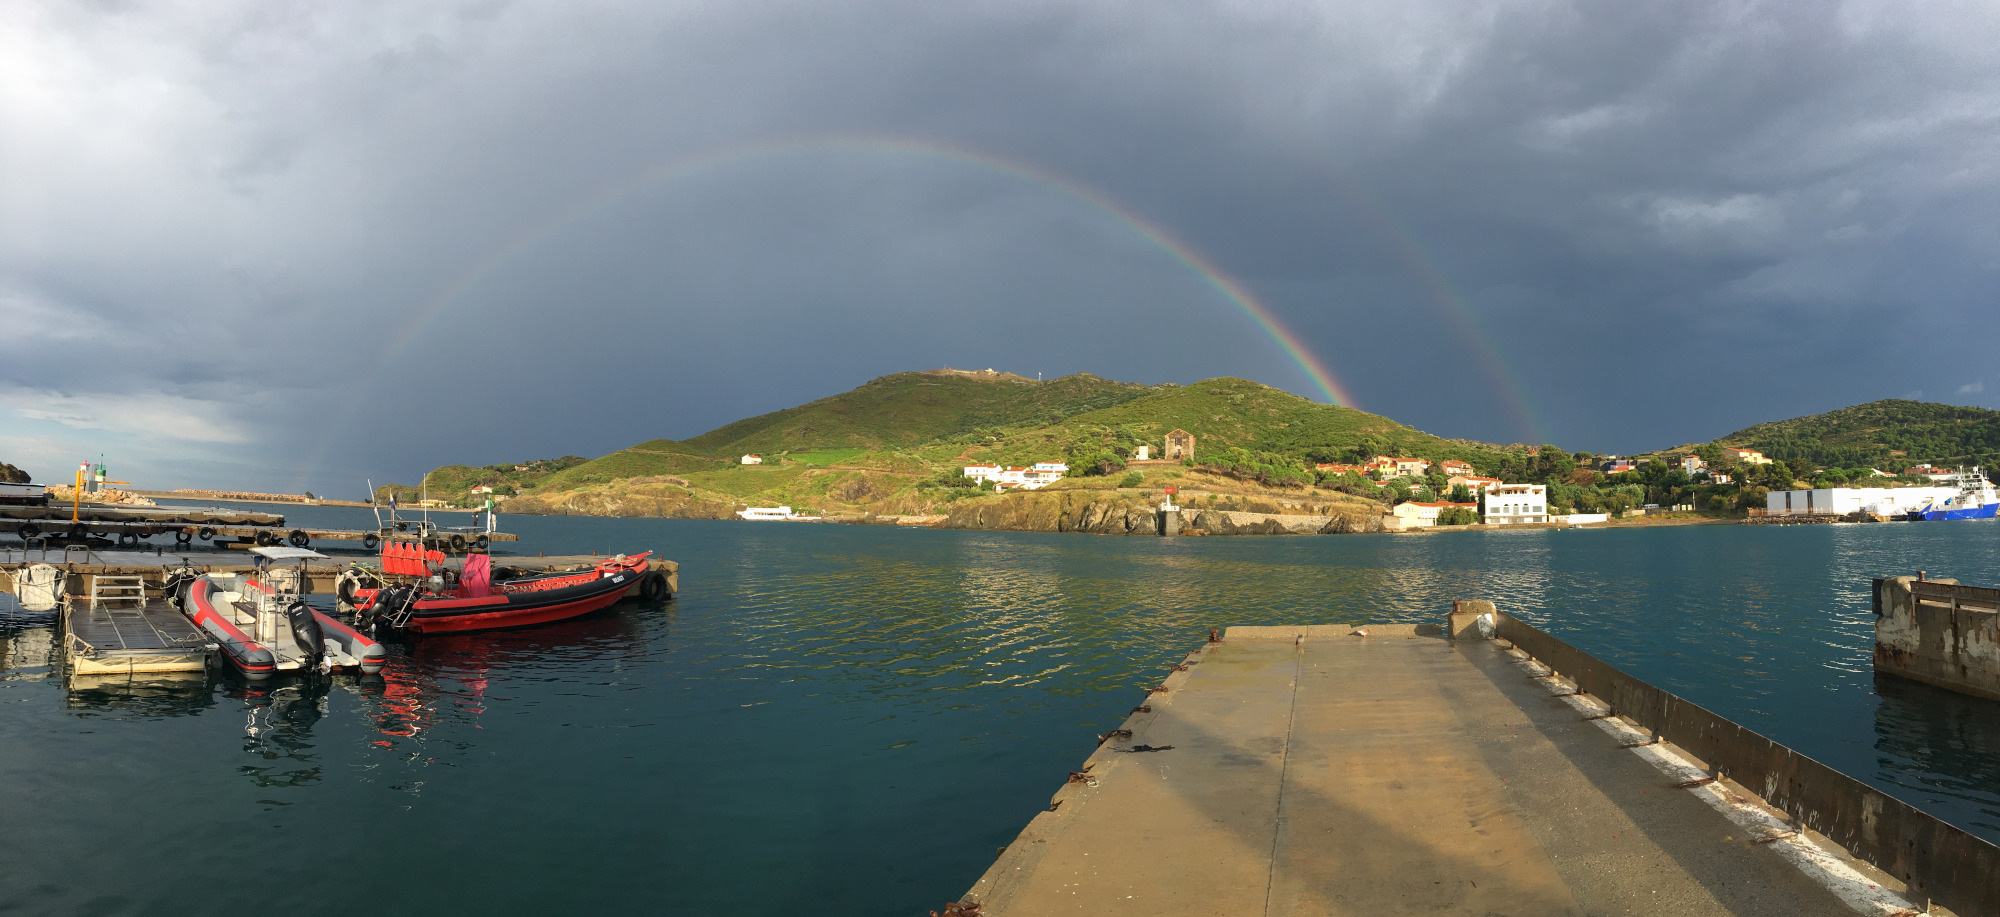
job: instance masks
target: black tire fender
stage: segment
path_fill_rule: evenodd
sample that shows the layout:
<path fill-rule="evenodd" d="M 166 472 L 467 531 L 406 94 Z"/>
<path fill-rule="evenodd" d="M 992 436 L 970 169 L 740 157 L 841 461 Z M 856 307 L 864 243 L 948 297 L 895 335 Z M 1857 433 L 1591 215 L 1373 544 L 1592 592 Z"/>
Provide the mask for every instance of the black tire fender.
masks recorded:
<path fill-rule="evenodd" d="M 490 546 L 490 538 L 483 534 L 475 538 L 472 544 L 475 549 L 479 551 L 484 552 L 488 550 Z"/>
<path fill-rule="evenodd" d="M 256 533 L 255 540 L 256 545 L 262 547 L 270 547 L 278 544 L 278 540 L 276 536 L 267 530 L 261 530 Z"/>
<path fill-rule="evenodd" d="M 18 534 L 24 541 L 28 539 L 36 537 L 40 534 L 40 528 L 31 522 L 23 522 L 18 530 Z"/>
<path fill-rule="evenodd" d="M 204 526 L 199 529 L 196 536 L 203 541 L 210 541 L 216 536 L 216 530 L 211 527 Z"/>
<path fill-rule="evenodd" d="M 459 534 L 453 534 L 450 538 L 449 542 L 450 550 L 454 553 L 464 553 L 467 546 L 467 542 L 464 536 Z"/>
<path fill-rule="evenodd" d="M 82 540 L 88 537 L 89 533 L 88 527 L 80 522 L 71 526 L 68 532 L 68 538 L 75 540 Z"/>
<path fill-rule="evenodd" d="M 375 551 L 379 546 L 381 541 L 380 536 L 373 532 L 363 533 L 361 539 L 361 543 L 364 549 L 370 551 Z"/>
<path fill-rule="evenodd" d="M 308 534 L 302 529 L 295 529 L 289 533 L 287 540 L 290 545 L 297 548 L 305 548 L 309 547 L 311 540 Z"/>
<path fill-rule="evenodd" d="M 639 588 L 639 593 L 642 598 L 648 601 L 658 601 L 671 597 L 667 581 L 664 575 L 655 571 L 645 575 L 641 581 Z"/>
<path fill-rule="evenodd" d="M 177 545 L 186 545 L 193 541 L 194 535 L 186 529 L 179 529 L 174 531 L 174 538 Z"/>

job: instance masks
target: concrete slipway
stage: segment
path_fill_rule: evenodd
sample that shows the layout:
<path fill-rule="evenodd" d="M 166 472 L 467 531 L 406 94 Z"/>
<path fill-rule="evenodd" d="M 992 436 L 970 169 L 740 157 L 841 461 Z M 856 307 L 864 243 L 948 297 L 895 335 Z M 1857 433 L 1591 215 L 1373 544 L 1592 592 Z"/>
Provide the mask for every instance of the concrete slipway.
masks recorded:
<path fill-rule="evenodd" d="M 1708 781 L 1669 749 L 1637 745 L 1651 737 L 1577 695 L 1501 641 L 1416 636 L 1416 628 L 1370 628 L 1368 637 L 1343 627 L 1235 628 L 1188 659 L 1125 725 L 1134 734 L 1107 740 L 951 912 L 998 915 L 1671 914 L 1894 914 L 1909 906 L 1891 880 L 1775 814 L 1730 780 Z"/>

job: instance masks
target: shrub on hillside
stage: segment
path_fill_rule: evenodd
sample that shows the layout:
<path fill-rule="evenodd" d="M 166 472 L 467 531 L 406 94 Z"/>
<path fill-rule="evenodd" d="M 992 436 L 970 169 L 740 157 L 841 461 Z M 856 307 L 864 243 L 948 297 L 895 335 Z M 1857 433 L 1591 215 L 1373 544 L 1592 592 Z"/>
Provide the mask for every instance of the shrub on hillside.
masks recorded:
<path fill-rule="evenodd" d="M 1120 481 L 1119 486 L 1126 488 L 1134 488 L 1143 486 L 1144 480 L 1144 474 L 1136 470 L 1130 472 Z"/>
<path fill-rule="evenodd" d="M 1481 521 L 1478 513 L 1470 507 L 1449 507 L 1440 512 L 1437 521 L 1437 525 L 1464 525 L 1477 524 Z"/>

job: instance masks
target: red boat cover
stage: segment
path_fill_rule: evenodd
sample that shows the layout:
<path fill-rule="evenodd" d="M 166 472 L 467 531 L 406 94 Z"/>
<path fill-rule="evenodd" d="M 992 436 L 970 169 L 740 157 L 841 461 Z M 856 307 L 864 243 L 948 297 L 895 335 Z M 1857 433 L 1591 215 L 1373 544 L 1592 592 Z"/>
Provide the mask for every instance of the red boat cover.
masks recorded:
<path fill-rule="evenodd" d="M 490 579 L 490 558 L 485 554 L 474 553 L 467 555 L 460 578 L 460 596 L 471 598 L 482 597 L 492 594 Z"/>

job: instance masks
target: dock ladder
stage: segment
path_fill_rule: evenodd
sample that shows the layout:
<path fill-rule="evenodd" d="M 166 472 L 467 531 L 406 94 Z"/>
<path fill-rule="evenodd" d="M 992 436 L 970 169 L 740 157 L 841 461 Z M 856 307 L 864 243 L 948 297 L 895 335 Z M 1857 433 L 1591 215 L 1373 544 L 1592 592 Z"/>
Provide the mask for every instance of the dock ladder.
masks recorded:
<path fill-rule="evenodd" d="M 136 609 L 145 609 L 147 602 L 145 581 L 142 575 L 98 575 L 93 578 L 90 596 L 92 608 L 105 608 L 107 603 L 131 603 Z"/>

